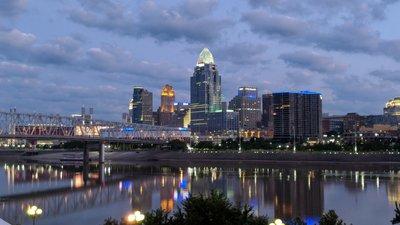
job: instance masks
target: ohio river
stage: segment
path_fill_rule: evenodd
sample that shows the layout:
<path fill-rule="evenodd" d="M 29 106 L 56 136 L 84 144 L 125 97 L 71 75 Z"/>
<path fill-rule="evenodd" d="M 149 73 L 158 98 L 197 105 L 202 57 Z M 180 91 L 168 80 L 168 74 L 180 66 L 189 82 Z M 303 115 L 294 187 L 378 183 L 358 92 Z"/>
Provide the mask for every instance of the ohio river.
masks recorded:
<path fill-rule="evenodd" d="M 42 208 L 44 213 L 37 221 L 37 225 L 70 225 L 72 220 L 77 225 L 101 225 L 106 217 L 121 218 L 131 212 L 139 209 L 142 213 L 161 208 L 169 212 L 175 209 L 190 194 L 207 194 L 213 189 L 223 191 L 232 202 L 246 203 L 252 206 L 256 215 L 267 215 L 271 218 L 281 218 L 302 217 L 309 225 L 316 223 L 323 212 L 333 209 L 347 224 L 364 225 L 388 224 L 394 213 L 394 203 L 400 200 L 400 174 L 398 169 L 346 170 L 319 167 L 303 169 L 304 168 L 273 165 L 257 166 L 226 166 L 220 167 L 203 165 L 194 167 L 190 166 L 134 165 L 93 165 L 85 167 L 77 165 L 66 166 L 38 164 L 1 163 L 0 176 L 0 217 L 12 224 L 32 224 L 24 212 L 29 205 L 36 205 Z"/>

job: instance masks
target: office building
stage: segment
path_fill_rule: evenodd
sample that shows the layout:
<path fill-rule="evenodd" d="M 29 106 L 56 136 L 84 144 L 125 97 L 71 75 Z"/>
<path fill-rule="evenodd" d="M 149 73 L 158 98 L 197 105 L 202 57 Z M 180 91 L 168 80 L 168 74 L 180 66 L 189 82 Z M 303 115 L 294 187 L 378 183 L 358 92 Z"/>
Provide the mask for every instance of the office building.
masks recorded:
<path fill-rule="evenodd" d="M 134 87 L 133 89 L 133 93 L 132 98 L 129 105 L 129 113 L 132 119 L 131 120 L 132 123 L 136 123 L 153 124 L 153 94 L 149 91 L 145 89 L 142 87 Z"/>
<path fill-rule="evenodd" d="M 308 138 L 320 138 L 322 133 L 322 98 L 320 93 L 305 91 L 299 92 L 289 92 L 273 93 L 274 115 L 274 138 L 286 140 L 290 140 L 295 139 L 300 140 L 304 140 Z"/>
<path fill-rule="evenodd" d="M 190 124 L 191 120 L 191 111 L 189 103 L 183 102 L 177 102 L 179 103 L 174 103 L 175 110 L 172 121 L 172 126 L 177 127 L 181 127 L 188 128 Z"/>
<path fill-rule="evenodd" d="M 214 57 L 209 50 L 210 49 L 204 48 L 201 52 L 198 58 L 196 66 L 194 69 L 194 72 L 190 79 L 190 96 L 191 100 L 190 104 L 191 110 L 191 122 L 190 126 L 193 133 L 203 134 L 207 132 L 208 116 L 209 114 L 221 109 L 221 78 L 218 72 L 217 67 L 214 61 Z"/>
<path fill-rule="evenodd" d="M 228 109 L 226 102 L 222 102 L 222 109 L 209 114 L 208 119 L 208 132 L 212 133 L 213 134 L 223 134 L 232 133 L 236 134 L 237 132 L 239 123 L 238 118 L 238 112 L 233 111 Z"/>
<path fill-rule="evenodd" d="M 266 130 L 273 130 L 273 97 L 272 93 L 268 93 L 270 94 L 263 94 L 262 97 L 262 108 L 261 125 L 260 127 Z"/>
<path fill-rule="evenodd" d="M 172 86 L 167 84 L 162 88 L 161 95 L 161 104 L 159 109 L 158 110 L 157 121 L 159 122 L 156 124 L 163 126 L 167 126 L 171 125 L 173 117 L 174 112 L 175 92 Z"/>
<path fill-rule="evenodd" d="M 229 104 L 229 108 L 239 113 L 239 125 L 241 129 L 248 130 L 253 130 L 257 129 L 260 123 L 261 119 L 261 100 L 258 96 L 257 88 L 253 87 L 240 87 L 238 90 L 238 95 L 231 100 Z"/>

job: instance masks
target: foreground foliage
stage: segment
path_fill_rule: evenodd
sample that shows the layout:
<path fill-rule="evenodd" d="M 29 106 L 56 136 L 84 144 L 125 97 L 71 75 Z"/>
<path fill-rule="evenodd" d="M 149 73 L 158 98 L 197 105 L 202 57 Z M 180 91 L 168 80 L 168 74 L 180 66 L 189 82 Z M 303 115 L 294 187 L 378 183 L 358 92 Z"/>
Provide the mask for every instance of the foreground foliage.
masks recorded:
<path fill-rule="evenodd" d="M 234 205 L 221 193 L 213 191 L 210 196 L 199 195 L 197 196 L 192 195 L 182 202 L 182 206 L 175 211 L 174 213 L 170 214 L 160 209 L 151 212 L 146 214 L 144 220 L 140 223 L 143 225 L 268 225 L 268 216 L 255 216 L 252 208 L 246 205 Z M 318 225 L 346 225 L 336 214 L 333 210 L 323 214 Z M 104 225 L 128 225 L 122 218 L 120 222 L 109 217 L 104 223 Z M 306 223 L 299 218 L 296 218 L 291 220 L 285 221 L 285 224 L 292 225 L 306 225 Z"/>

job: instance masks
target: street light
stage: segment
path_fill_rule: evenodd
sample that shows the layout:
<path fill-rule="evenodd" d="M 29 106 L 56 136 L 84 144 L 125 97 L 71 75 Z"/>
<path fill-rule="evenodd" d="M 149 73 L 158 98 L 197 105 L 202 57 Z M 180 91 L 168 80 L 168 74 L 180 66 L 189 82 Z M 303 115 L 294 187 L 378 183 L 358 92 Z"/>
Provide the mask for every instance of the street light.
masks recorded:
<path fill-rule="evenodd" d="M 275 221 L 270 223 L 269 225 L 285 225 L 282 221 L 281 219 L 276 219 Z"/>
<path fill-rule="evenodd" d="M 133 213 L 131 213 L 127 215 L 126 220 L 129 224 L 135 224 L 140 222 L 144 220 L 145 216 L 140 211 L 136 211 Z"/>
<path fill-rule="evenodd" d="M 29 206 L 26 212 L 27 215 L 32 219 L 33 225 L 35 225 L 36 219 L 41 216 L 43 212 L 42 209 L 34 205 L 33 206 Z"/>

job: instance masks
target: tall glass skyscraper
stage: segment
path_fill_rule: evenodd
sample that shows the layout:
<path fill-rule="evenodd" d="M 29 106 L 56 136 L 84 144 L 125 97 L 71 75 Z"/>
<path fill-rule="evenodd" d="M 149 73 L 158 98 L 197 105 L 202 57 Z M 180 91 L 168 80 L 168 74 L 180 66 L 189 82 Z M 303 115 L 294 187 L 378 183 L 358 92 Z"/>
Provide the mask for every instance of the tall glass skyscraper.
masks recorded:
<path fill-rule="evenodd" d="M 203 134 L 207 132 L 207 122 L 209 114 L 221 109 L 221 78 L 219 74 L 212 54 L 208 48 L 204 48 L 201 52 L 198 58 L 196 66 L 194 69 L 194 72 L 190 80 L 191 108 L 191 125 L 190 125 L 192 132 L 197 133 Z"/>
<path fill-rule="evenodd" d="M 132 119 L 131 120 L 132 123 L 138 123 L 153 124 L 153 94 L 149 91 L 145 89 L 142 87 L 133 87 L 133 93 L 132 98 L 129 105 L 129 113 Z"/>

